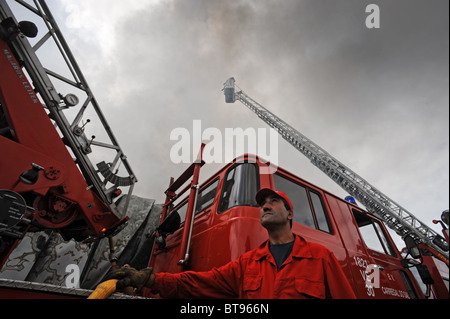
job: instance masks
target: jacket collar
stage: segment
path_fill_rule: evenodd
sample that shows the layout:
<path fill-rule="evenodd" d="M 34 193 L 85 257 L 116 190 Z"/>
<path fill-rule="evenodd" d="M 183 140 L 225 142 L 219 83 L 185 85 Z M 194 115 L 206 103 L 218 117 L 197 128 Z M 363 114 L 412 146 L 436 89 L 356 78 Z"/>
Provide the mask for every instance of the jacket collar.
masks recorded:
<path fill-rule="evenodd" d="M 295 239 L 294 245 L 292 249 L 291 256 L 297 258 L 312 258 L 312 254 L 309 245 L 305 239 L 298 235 L 294 234 Z M 269 248 L 269 240 L 267 240 L 258 247 L 255 251 L 254 256 L 255 260 L 260 260 L 266 257 L 271 254 Z"/>

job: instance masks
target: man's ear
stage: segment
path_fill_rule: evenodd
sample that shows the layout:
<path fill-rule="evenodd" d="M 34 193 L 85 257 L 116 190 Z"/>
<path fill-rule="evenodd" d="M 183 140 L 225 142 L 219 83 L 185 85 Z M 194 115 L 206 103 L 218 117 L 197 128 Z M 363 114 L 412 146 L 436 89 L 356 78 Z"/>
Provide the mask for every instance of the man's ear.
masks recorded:
<path fill-rule="evenodd" d="M 288 211 L 288 220 L 293 220 L 293 211 L 289 210 Z"/>

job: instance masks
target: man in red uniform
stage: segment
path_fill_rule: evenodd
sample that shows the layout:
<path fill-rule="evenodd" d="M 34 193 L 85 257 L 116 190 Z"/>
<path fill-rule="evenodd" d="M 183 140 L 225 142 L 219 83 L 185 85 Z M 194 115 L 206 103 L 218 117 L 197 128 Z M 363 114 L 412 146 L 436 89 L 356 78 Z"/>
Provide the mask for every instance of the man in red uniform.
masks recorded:
<path fill-rule="evenodd" d="M 119 290 L 127 286 L 132 286 L 140 289 L 147 287 L 164 298 L 256 298 L 260 299 L 273 298 L 355 298 L 355 295 L 336 258 L 331 251 L 321 245 L 308 242 L 301 237 L 292 233 L 293 206 L 291 202 L 285 193 L 268 189 L 262 189 L 256 195 L 257 202 L 260 206 L 260 213 L 261 223 L 268 231 L 269 239 L 257 248 L 241 255 L 238 259 L 223 266 L 206 272 L 200 272 L 188 271 L 174 274 L 168 273 L 151 274 L 151 267 L 139 271 L 129 267 L 123 267 L 107 277 L 120 279 L 117 284 Z"/>

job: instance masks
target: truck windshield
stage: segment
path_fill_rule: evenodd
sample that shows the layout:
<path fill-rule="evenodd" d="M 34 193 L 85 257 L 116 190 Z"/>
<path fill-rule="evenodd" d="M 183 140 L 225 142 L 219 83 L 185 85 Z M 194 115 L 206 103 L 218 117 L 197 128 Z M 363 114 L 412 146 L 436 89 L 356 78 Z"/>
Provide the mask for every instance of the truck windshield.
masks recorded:
<path fill-rule="evenodd" d="M 222 189 L 222 193 L 219 205 L 218 213 L 222 213 L 231 208 L 237 206 L 251 206 L 258 207 L 255 198 L 256 193 L 259 189 L 259 181 L 258 168 L 256 164 L 248 163 L 240 163 L 230 169 L 227 173 Z"/>

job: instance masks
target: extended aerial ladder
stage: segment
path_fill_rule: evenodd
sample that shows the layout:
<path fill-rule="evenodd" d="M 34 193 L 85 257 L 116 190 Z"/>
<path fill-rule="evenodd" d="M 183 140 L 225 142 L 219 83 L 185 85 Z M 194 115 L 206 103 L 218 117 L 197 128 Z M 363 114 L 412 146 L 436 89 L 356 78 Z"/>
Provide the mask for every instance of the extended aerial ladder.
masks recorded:
<path fill-rule="evenodd" d="M 231 77 L 225 82 L 223 88 L 225 99 L 227 103 L 241 102 L 272 128 L 276 129 L 283 138 L 304 155 L 317 167 L 357 200 L 366 207 L 368 211 L 384 221 L 385 224 L 403 238 L 408 235 L 413 237 L 418 244 L 426 245 L 425 249 L 448 264 L 448 246 L 443 237 L 438 234 L 408 211 L 384 194 L 327 152 L 287 123 L 247 95 L 243 90 L 236 90 L 235 78 Z"/>
<path fill-rule="evenodd" d="M 110 236 L 124 226 L 127 219 L 126 212 L 133 189 L 137 180 L 129 164 L 76 61 L 53 16 L 44 0 L 25 1 L 21 0 L 12 1 L 0 0 L 0 174 L 0 243 L 7 243 L 0 246 L 0 265 L 8 250 L 14 246 L 10 239 L 20 239 L 27 228 L 36 226 L 60 230 L 65 239 L 74 238 L 78 240 Z M 119 210 L 117 202 L 124 189 L 128 190 L 124 208 Z M 17 21 L 20 12 L 28 21 Z M 44 61 L 51 66 L 44 67 Z"/>

